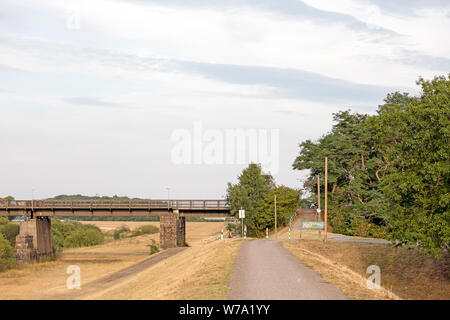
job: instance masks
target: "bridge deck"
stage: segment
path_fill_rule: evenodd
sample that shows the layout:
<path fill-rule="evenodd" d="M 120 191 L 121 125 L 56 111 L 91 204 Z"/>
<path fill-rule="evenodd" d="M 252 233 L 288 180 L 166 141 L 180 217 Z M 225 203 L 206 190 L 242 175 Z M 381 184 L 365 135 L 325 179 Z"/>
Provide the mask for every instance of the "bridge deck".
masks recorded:
<path fill-rule="evenodd" d="M 32 213 L 37 216 L 156 216 L 177 210 L 183 215 L 196 216 L 230 216 L 230 210 L 225 200 L 0 200 L 0 216 L 16 216 L 29 215 Z"/>

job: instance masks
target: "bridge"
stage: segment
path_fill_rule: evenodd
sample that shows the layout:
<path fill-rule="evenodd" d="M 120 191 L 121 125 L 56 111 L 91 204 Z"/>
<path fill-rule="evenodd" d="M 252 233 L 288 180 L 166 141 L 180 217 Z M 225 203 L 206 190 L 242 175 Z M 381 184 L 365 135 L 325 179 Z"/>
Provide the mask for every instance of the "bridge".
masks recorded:
<path fill-rule="evenodd" d="M 78 216 L 158 216 L 176 211 L 182 216 L 226 217 L 230 215 L 230 210 L 227 204 L 226 200 L 0 200 L 0 216 L 27 216 L 31 218 L 45 216 L 65 216 L 63 217 Z"/>
<path fill-rule="evenodd" d="M 231 217 L 230 209 L 225 200 L 0 200 L 0 216 L 27 216 L 26 220 L 20 223 L 20 231 L 16 238 L 16 260 L 20 263 L 27 263 L 53 257 L 55 253 L 52 240 L 51 225 L 51 217 L 115 216 L 160 216 L 160 248 L 165 249 L 185 245 L 186 233 L 186 216 Z"/>

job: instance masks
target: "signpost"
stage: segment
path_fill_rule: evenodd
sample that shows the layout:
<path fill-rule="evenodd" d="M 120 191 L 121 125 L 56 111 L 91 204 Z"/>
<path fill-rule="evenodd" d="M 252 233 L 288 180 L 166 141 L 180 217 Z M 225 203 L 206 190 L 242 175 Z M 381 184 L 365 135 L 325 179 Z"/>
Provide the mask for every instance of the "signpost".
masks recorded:
<path fill-rule="evenodd" d="M 241 226 L 242 230 L 241 233 L 241 237 L 244 237 L 244 227 L 243 220 L 245 217 L 245 210 L 242 209 L 242 207 L 239 211 L 239 217 L 241 220 Z"/>

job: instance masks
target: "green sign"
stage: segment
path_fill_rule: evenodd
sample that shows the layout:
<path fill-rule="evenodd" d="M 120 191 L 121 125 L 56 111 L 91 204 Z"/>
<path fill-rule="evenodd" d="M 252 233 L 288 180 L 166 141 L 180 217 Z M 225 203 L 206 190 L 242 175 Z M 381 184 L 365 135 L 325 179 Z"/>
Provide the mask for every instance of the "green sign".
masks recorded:
<path fill-rule="evenodd" d="M 305 229 L 324 229 L 324 222 L 322 221 L 303 221 L 302 224 L 302 228 Z"/>

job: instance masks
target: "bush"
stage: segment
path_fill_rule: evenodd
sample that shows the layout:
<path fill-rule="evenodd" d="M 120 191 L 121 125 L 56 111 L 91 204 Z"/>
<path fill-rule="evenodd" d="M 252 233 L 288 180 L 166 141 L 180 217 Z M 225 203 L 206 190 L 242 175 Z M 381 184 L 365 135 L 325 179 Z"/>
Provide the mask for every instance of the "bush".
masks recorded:
<path fill-rule="evenodd" d="M 15 241 L 16 237 L 19 233 L 20 229 L 19 225 L 7 222 L 6 224 L 0 224 L 0 234 L 2 234 L 5 239 L 9 241 L 12 246 L 15 246 Z"/>
<path fill-rule="evenodd" d="M 13 249 L 11 245 L 8 240 L 4 238 L 4 237 L 1 233 L 0 236 L 0 271 L 2 271 L 13 266 L 15 263 L 15 257 Z"/>
<path fill-rule="evenodd" d="M 127 226 L 123 226 L 119 228 L 120 229 L 115 230 L 113 236 L 115 240 L 116 240 L 120 239 L 122 234 L 128 232 L 130 232 L 130 230 Z"/>
<path fill-rule="evenodd" d="M 68 247 L 75 247 L 90 246 L 100 244 L 104 242 L 104 236 L 100 229 L 94 225 L 86 224 L 82 224 L 78 222 L 69 221 L 63 222 L 57 219 L 52 219 L 52 232 L 53 242 L 56 248 Z"/>
<path fill-rule="evenodd" d="M 64 247 L 68 248 L 71 247 L 76 247 L 91 246 L 103 243 L 104 239 L 104 235 L 99 231 L 92 228 L 82 228 L 84 229 L 77 230 L 66 238 L 64 241 Z"/>
<path fill-rule="evenodd" d="M 155 244 L 155 240 L 152 239 L 152 244 L 148 245 L 149 248 L 150 246 L 150 252 L 149 254 L 151 255 L 156 253 L 159 252 L 159 249 L 157 245 Z"/>
<path fill-rule="evenodd" d="M 146 234 L 154 234 L 159 232 L 159 228 L 155 226 L 151 225 L 144 225 L 134 230 L 132 234 L 131 233 L 131 237 L 138 236 Z"/>

